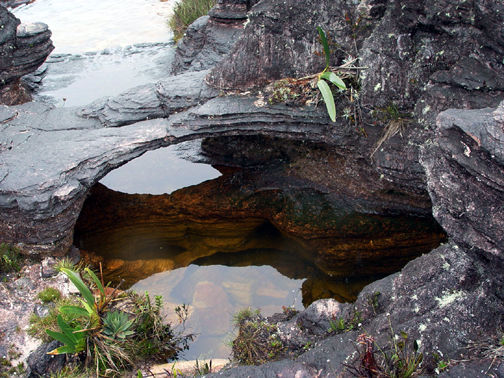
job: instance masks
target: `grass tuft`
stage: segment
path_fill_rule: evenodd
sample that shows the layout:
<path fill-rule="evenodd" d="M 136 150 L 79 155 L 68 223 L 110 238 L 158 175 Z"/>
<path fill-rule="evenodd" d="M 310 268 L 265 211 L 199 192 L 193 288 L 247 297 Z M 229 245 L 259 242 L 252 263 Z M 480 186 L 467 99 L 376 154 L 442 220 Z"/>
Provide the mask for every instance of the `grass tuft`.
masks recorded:
<path fill-rule="evenodd" d="M 260 315 L 259 311 L 253 311 L 249 308 L 239 312 L 234 317 L 234 321 L 235 325 L 238 329 L 238 335 L 232 342 L 232 351 L 233 359 L 241 364 L 252 365 L 256 365 L 261 364 L 278 359 L 286 349 L 278 335 L 278 328 L 273 324 L 271 324 Z"/>
<path fill-rule="evenodd" d="M 214 0 L 180 0 L 174 8 L 174 12 L 168 22 L 168 23 L 174 34 L 174 39 L 176 42 L 182 38 L 186 30 L 190 24 L 200 17 L 207 14 L 210 9 L 215 5 L 216 1 Z"/>
<path fill-rule="evenodd" d="M 38 294 L 38 298 L 45 304 L 53 302 L 60 299 L 61 297 L 61 292 L 57 289 L 52 287 L 48 287 L 39 292 Z"/>

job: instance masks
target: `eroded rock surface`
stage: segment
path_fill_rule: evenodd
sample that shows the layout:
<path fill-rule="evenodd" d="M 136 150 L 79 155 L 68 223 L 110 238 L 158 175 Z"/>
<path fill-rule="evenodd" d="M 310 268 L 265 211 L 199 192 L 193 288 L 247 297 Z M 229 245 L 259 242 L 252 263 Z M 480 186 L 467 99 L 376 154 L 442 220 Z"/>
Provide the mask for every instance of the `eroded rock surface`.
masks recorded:
<path fill-rule="evenodd" d="M 299 77 L 322 71 L 325 61 L 316 53 L 322 50 L 315 27 L 321 26 L 337 44 L 331 55 L 331 65 L 338 66 L 349 56 L 359 58 L 359 65 L 367 68 L 362 77 L 361 99 L 366 106 L 384 107 L 394 103 L 401 109 L 415 110 L 416 117 L 423 122 L 434 120 L 439 111 L 449 108 L 496 106 L 504 95 L 504 63 L 502 59 L 504 44 L 502 25 L 504 21 L 504 6 L 501 2 L 475 1 L 461 3 L 457 1 L 424 1 L 406 0 L 394 2 L 379 0 L 361 1 L 358 5 L 352 0 L 322 1 L 271 0 L 260 2 L 249 13 L 249 21 L 242 36 L 229 55 L 214 68 L 208 78 L 209 82 L 218 87 L 244 90 L 262 86 L 268 82 L 286 77 Z"/>
<path fill-rule="evenodd" d="M 429 191 L 434 202 L 433 215 L 458 244 L 467 248 L 479 250 L 502 258 L 504 243 L 504 170 L 504 102 L 496 109 L 466 110 L 447 110 L 438 116 L 438 129 L 434 142 L 425 146 L 422 160 L 427 172 Z"/>
<path fill-rule="evenodd" d="M 344 375 L 352 376 L 347 365 L 362 368 L 364 353 L 357 354 L 348 346 L 357 342 L 357 336 L 363 332 L 372 337 L 381 348 L 392 345 L 392 338 L 404 332 L 407 336 L 406 346 L 410 353 L 414 353 L 413 342 L 417 343 L 424 359 L 421 367 L 425 373 L 432 374 L 437 367 L 439 359 L 452 362 L 444 376 L 470 376 L 492 371 L 498 375 L 503 366 L 502 356 L 498 352 L 504 306 L 501 292 L 504 286 L 502 275 L 504 244 L 502 240 L 503 206 L 504 202 L 502 183 L 503 178 L 502 149 L 503 122 L 501 105 L 496 109 L 466 110 L 448 110 L 439 115 L 434 139 L 424 146 L 422 161 L 426 171 L 430 194 L 433 202 L 433 214 L 448 233 L 451 241 L 429 253 L 410 262 L 400 272 L 373 283 L 363 289 L 355 303 L 351 305 L 335 305 L 329 301 L 316 302 L 309 308 L 290 320 L 279 322 L 282 338 L 288 348 L 299 351 L 308 343 L 316 343 L 314 349 L 304 353 L 291 365 L 286 360 L 257 367 L 244 367 L 219 374 L 226 376 L 277 376 L 296 366 L 305 374 L 311 374 L 309 369 L 315 366 L 320 376 Z M 354 320 L 357 313 L 359 325 L 353 324 L 353 331 L 334 336 L 323 333 L 331 321 L 345 319 L 345 325 Z M 314 305 L 323 310 L 317 321 L 306 321 L 313 317 Z"/>
<path fill-rule="evenodd" d="M 178 43 L 176 51 L 175 59 L 172 70 L 172 74 L 178 74 L 187 71 L 197 71 L 209 69 L 222 59 L 232 48 L 242 33 L 244 23 L 247 19 L 247 13 L 251 6 L 258 1 L 242 0 L 219 0 L 206 16 L 202 16 L 189 26 L 182 40 Z"/>
<path fill-rule="evenodd" d="M 242 19 L 247 14 L 250 20 L 234 51 L 213 71 L 188 72 L 156 83 L 135 88 L 118 96 L 98 101 L 81 109 L 50 109 L 36 103 L 26 108 L 3 108 L 3 113 L 0 175 L 2 182 L 2 235 L 6 240 L 34 245 L 37 238 L 41 241 L 39 250 L 62 251 L 69 246 L 72 228 L 86 191 L 108 171 L 148 150 L 190 139 L 223 135 L 266 135 L 320 142 L 339 149 L 347 157 L 344 169 L 360 178 L 366 175 L 379 183 L 368 190 L 362 185 L 353 186 L 348 192 L 356 196 L 372 194 L 369 201 L 388 195 L 387 204 L 376 212 L 396 214 L 406 211 L 419 214 L 429 208 L 426 181 L 419 160 L 419 146 L 433 134 L 414 119 L 407 121 L 398 134 L 383 143 L 370 158 L 383 127 L 393 119 L 373 119 L 366 109 L 384 105 L 383 98 L 395 99 L 394 94 L 387 91 L 367 89 L 368 82 L 390 76 L 388 71 L 370 71 L 362 76 L 361 106 L 365 111 L 360 135 L 349 121 L 339 118 L 336 125 L 330 125 L 322 106 L 293 107 L 280 104 L 270 105 L 261 94 L 225 95 L 205 84 L 205 79 L 219 86 L 218 72 L 233 75 L 233 70 L 244 70 L 235 79 L 246 81 L 253 78 L 257 84 L 279 77 L 317 72 L 324 59 L 312 53 L 321 49 L 313 25 L 321 24 L 341 46 L 343 51 L 352 51 L 365 62 L 378 59 L 368 54 L 402 54 L 402 44 L 388 44 L 392 40 L 402 40 L 396 32 L 399 22 L 414 18 L 413 9 L 420 16 L 425 10 L 423 6 L 412 7 L 408 12 L 398 10 L 395 4 L 379 1 L 361 3 L 357 8 L 352 1 L 310 4 L 274 1 L 262 2 L 222 1 L 214 9 L 210 17 L 222 16 Z M 500 39 L 492 40 L 488 31 L 500 18 L 500 12 L 488 21 L 481 21 L 483 15 L 468 26 L 455 16 L 447 24 L 454 28 L 482 29 L 474 38 L 464 40 L 470 46 L 485 42 L 492 49 L 483 49 L 479 60 L 488 59 L 488 69 L 483 72 L 489 86 L 463 86 L 466 96 L 476 96 L 482 91 L 491 94 L 493 101 L 500 97 L 498 75 L 503 65 L 495 60 L 495 52 L 500 51 Z M 437 20 L 429 9 L 426 21 L 408 24 L 412 35 L 432 33 L 414 43 L 437 43 L 437 38 L 452 38 L 445 29 L 424 28 L 423 23 L 432 24 Z M 333 189 L 329 178 L 339 174 L 336 163 L 328 170 L 311 179 L 330 193 Z M 417 65 L 425 67 L 418 56 L 407 59 L 403 71 L 394 72 L 401 79 Z M 337 98 L 339 115 L 351 102 L 344 95 Z M 346 55 L 339 50 L 332 55 L 333 64 L 340 64 Z M 318 170 L 308 159 L 305 163 L 305 176 Z M 303 15 L 309 4 L 315 7 L 309 23 Z M 412 111 L 417 101 L 396 104 Z M 254 60 L 258 51 L 267 59 L 270 65 Z M 445 70 L 443 78 L 455 79 L 456 71 Z M 482 15 L 494 9 L 484 3 L 479 11 Z M 443 63 L 447 68 L 457 59 L 453 57 Z M 237 88 L 244 87 L 237 82 L 225 82 Z M 389 34 L 383 32 L 389 22 L 392 28 Z M 27 170 L 31 165 L 39 167 L 38 171 Z M 436 112 L 440 106 L 434 105 L 431 111 Z M 447 49 L 441 56 L 451 56 Z M 232 64 L 231 71 L 222 69 Z M 429 75 L 421 75 L 425 83 Z"/>
<path fill-rule="evenodd" d="M 42 23 L 23 24 L 11 13 L 7 9 L 0 5 L 0 24 L 3 26 L 0 30 L 0 103 L 11 105 L 23 103 L 29 101 L 31 97 L 27 89 L 22 86 L 20 82 L 21 77 L 37 70 L 43 63 L 54 48 L 50 39 L 51 35 L 47 25 Z"/>

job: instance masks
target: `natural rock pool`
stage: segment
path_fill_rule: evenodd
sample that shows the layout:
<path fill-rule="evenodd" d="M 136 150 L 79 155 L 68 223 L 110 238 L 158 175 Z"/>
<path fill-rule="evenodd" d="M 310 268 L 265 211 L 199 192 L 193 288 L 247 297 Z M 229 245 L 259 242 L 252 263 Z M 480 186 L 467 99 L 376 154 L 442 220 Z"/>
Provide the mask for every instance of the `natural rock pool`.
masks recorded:
<path fill-rule="evenodd" d="M 217 166 L 220 172 L 208 165 L 189 162 L 180 158 L 180 147 L 150 152 L 109 174 L 92 191 L 85 204 L 75 230 L 75 243 L 89 260 L 103 263 L 106 277 L 116 283 L 124 278 L 126 287 L 163 296 L 170 310 L 182 303 L 189 305 L 190 317 L 187 326 L 199 336 L 186 358 L 228 357 L 229 353 L 225 342 L 231 338 L 233 313 L 248 306 L 260 308 L 265 316 L 280 311 L 284 305 L 301 309 L 317 299 L 332 297 L 342 302 L 353 301 L 364 285 L 399 269 L 410 259 L 435 247 L 444 236 L 431 218 L 367 216 L 350 213 L 343 197 L 341 208 L 333 209 L 324 194 L 309 184 L 285 182 L 283 188 L 275 174 L 276 170 L 301 169 L 295 161 L 285 161 L 267 173 L 259 163 L 253 169 L 243 168 L 235 161 L 227 167 Z M 47 99 L 56 106 L 80 106 L 104 96 L 112 96 L 134 86 L 154 81 L 168 75 L 173 52 L 166 20 L 173 2 L 131 0 L 118 2 L 76 2 L 70 6 L 61 1 L 40 0 L 15 10 L 23 22 L 44 21 L 50 25 L 56 50 L 36 76 L 44 78 L 37 92 L 38 99 Z M 76 18 L 84 25 L 82 34 L 67 32 L 74 29 Z M 183 155 L 197 155 L 199 146 L 189 145 Z"/>
<path fill-rule="evenodd" d="M 233 337 L 233 314 L 247 307 L 259 308 L 267 316 L 289 307 L 300 310 L 320 298 L 335 298 L 341 302 L 352 302 L 365 285 L 399 269 L 409 260 L 436 247 L 443 236 L 431 218 L 350 216 L 341 227 L 345 236 L 338 235 L 339 226 L 306 224 L 301 231 L 291 230 L 285 225 L 305 217 L 289 213 L 290 206 L 301 208 L 307 213 L 317 211 L 317 203 L 324 200 L 323 194 L 314 194 L 310 188 L 300 190 L 293 203 L 287 203 L 288 191 L 268 188 L 251 192 L 250 187 L 262 180 L 252 172 L 259 169 L 219 167 L 221 174 L 211 166 L 174 159 L 181 153 L 168 148 L 147 153 L 106 176 L 102 181 L 114 189 L 97 184 L 86 201 L 75 229 L 74 242 L 86 260 L 94 264 L 102 263 L 106 279 L 116 284 L 124 280 L 121 287 L 163 296 L 170 316 L 177 305 L 186 303 L 189 308 L 188 331 L 199 335 L 184 357 L 192 359 L 229 357 L 229 341 Z M 172 191 L 178 185 L 188 185 L 187 179 L 200 179 L 202 183 Z M 269 169 L 257 173 L 264 179 L 272 173 Z M 199 152 L 192 147 L 184 150 L 184 154 Z M 334 219 L 338 219 L 337 209 L 332 209 Z M 177 166 L 182 162 L 183 171 Z"/>

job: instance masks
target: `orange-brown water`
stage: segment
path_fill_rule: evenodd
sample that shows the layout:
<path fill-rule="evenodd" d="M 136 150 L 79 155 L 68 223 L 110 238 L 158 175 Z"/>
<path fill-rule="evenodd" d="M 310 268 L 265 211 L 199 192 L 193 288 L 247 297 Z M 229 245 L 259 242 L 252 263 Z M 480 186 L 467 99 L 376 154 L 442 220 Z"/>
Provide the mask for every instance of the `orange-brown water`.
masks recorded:
<path fill-rule="evenodd" d="M 438 245 L 443 235 L 431 219 L 353 215 L 346 215 L 333 222 L 306 223 L 306 230 L 298 226 L 307 220 L 297 218 L 288 206 L 311 207 L 312 203 L 287 204 L 283 198 L 278 206 L 279 190 L 255 192 L 244 190 L 235 171 L 223 170 L 224 176 L 167 194 L 128 194 L 108 189 L 101 185 L 95 186 L 85 204 L 75 230 L 75 242 L 87 260 L 103 263 L 105 278 L 116 283 L 124 279 L 123 288 L 130 287 L 135 290 L 163 296 L 167 315 L 175 321 L 174 308 L 182 303 L 189 306 L 188 331 L 199 335 L 186 355 L 187 358 L 225 358 L 229 356 L 228 341 L 232 339 L 232 315 L 245 307 L 260 308 L 266 316 L 281 311 L 284 305 L 300 309 L 318 299 L 331 297 L 343 302 L 353 301 L 366 284 L 400 269 L 406 262 Z"/>

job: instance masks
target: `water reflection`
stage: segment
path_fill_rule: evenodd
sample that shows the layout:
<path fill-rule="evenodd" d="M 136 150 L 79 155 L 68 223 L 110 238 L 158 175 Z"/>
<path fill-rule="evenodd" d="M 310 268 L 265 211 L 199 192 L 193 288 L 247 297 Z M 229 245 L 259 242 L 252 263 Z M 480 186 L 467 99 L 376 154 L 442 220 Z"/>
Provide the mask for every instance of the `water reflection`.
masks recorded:
<path fill-rule="evenodd" d="M 181 188 L 200 183 L 206 180 L 217 178 L 221 175 L 219 171 L 206 164 L 200 164 L 191 162 L 184 159 L 179 156 L 179 151 L 183 150 L 186 154 L 187 142 L 182 144 L 147 152 L 139 158 L 132 160 L 125 165 L 112 171 L 100 181 L 104 185 L 113 190 L 131 194 L 138 193 L 158 194 L 171 193 L 176 190 Z"/>
<path fill-rule="evenodd" d="M 186 324 L 187 330 L 198 334 L 196 341 L 192 344 L 190 349 L 185 355 L 186 359 L 217 358 L 228 358 L 230 350 L 226 342 L 231 339 L 231 332 L 232 316 L 240 310 L 249 306 L 260 309 L 263 314 L 270 315 L 281 310 L 281 306 L 289 304 L 298 309 L 302 309 L 300 288 L 303 280 L 289 279 L 270 266 L 256 266 L 232 267 L 219 265 L 199 266 L 191 264 L 187 267 L 156 274 L 135 284 L 132 288 L 139 292 L 147 291 L 152 294 L 162 295 L 169 308 L 173 309 L 177 304 L 184 303 L 189 304 L 189 318 Z"/>

